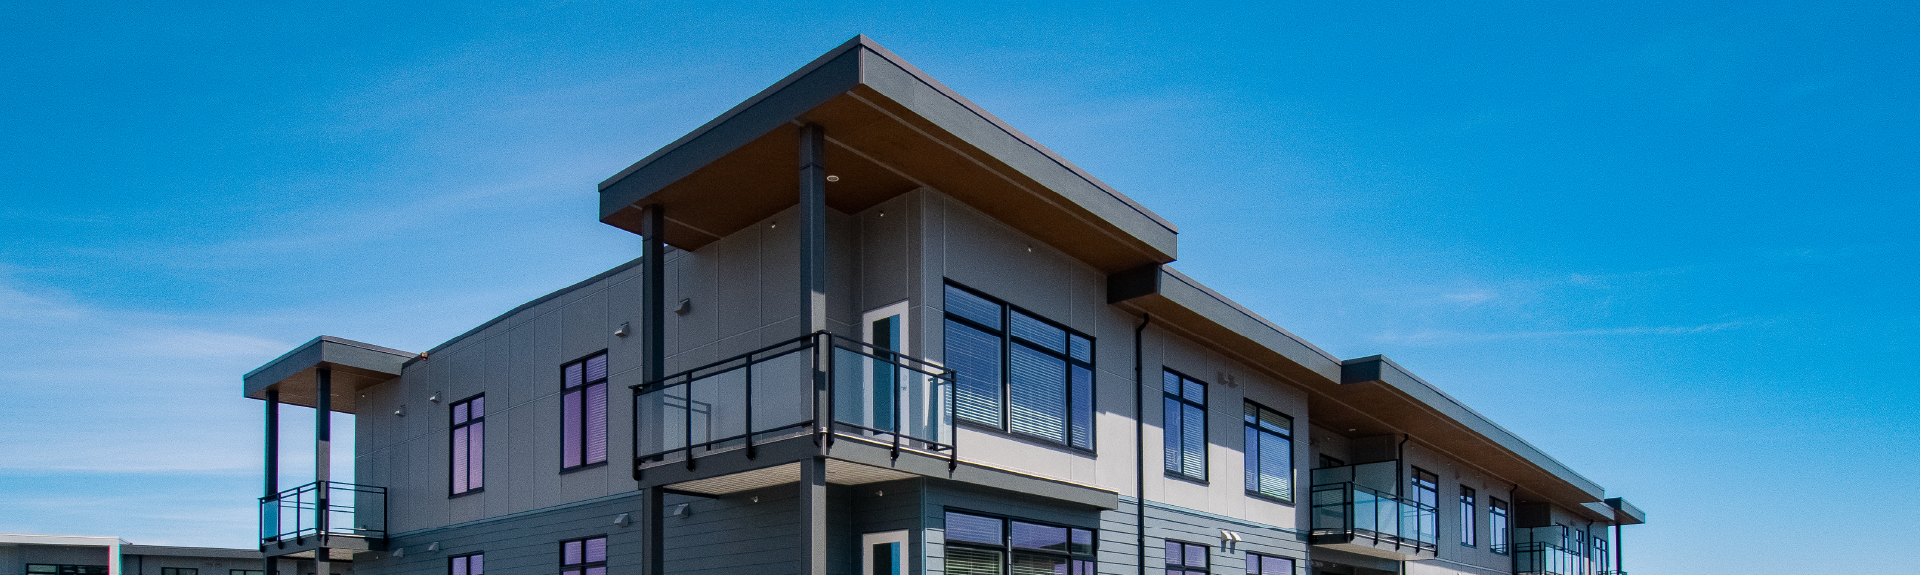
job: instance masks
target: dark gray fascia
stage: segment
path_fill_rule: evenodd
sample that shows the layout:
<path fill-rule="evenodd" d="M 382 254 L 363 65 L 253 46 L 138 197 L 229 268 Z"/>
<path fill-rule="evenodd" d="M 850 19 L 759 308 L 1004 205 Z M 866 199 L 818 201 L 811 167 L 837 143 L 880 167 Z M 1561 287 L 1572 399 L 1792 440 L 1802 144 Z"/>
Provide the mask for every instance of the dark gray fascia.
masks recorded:
<path fill-rule="evenodd" d="M 1616 522 L 1622 525 L 1641 524 L 1646 522 L 1645 512 L 1622 498 L 1616 497 L 1605 499 L 1606 504 L 1615 510 Z"/>
<path fill-rule="evenodd" d="M 1341 362 L 1334 356 L 1169 266 L 1160 266 L 1162 276 L 1159 282 L 1160 294 L 1170 301 L 1271 350 L 1330 381 L 1340 381 Z"/>
<path fill-rule="evenodd" d="M 1602 487 L 1581 475 L 1528 442 L 1382 355 L 1341 361 L 1339 381 L 1343 384 L 1378 382 L 1385 384 L 1416 400 L 1525 459 L 1532 464 L 1589 494 L 1597 501 L 1605 495 Z"/>
<path fill-rule="evenodd" d="M 304 370 L 323 364 L 335 365 L 361 369 L 369 372 L 398 376 L 404 363 L 415 357 L 413 353 L 331 336 L 320 336 L 243 375 L 243 392 L 246 397 L 253 397 L 259 392 Z"/>
<path fill-rule="evenodd" d="M 1165 255 L 1167 262 L 1177 257 L 1176 226 L 1000 120 L 862 34 L 835 48 L 763 91 L 601 183 L 600 215 L 603 220 L 827 101 L 863 85 L 905 107 L 922 118 L 989 155 Z"/>

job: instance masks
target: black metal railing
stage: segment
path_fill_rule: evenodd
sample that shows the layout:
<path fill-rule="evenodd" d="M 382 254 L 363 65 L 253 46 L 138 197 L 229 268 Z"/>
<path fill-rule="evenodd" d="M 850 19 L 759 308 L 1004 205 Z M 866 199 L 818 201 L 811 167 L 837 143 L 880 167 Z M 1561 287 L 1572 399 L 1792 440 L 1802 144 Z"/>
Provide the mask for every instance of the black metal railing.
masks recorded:
<path fill-rule="evenodd" d="M 353 536 L 377 539 L 385 539 L 387 521 L 386 488 L 327 481 L 310 483 L 282 491 L 273 496 L 260 498 L 260 536 L 262 543 L 291 540 L 323 534 L 333 536 Z"/>
<path fill-rule="evenodd" d="M 895 458 L 905 449 L 948 458 L 950 467 L 957 462 L 953 413 L 955 373 L 944 367 L 840 336 L 819 331 L 633 387 L 635 415 L 634 442 L 635 470 L 680 461 L 693 468 L 696 458 L 711 452 L 742 449 L 753 458 L 755 445 L 783 437 L 810 433 L 829 443 L 835 436 L 854 437 L 889 445 Z"/>
<path fill-rule="evenodd" d="M 1560 545 L 1543 541 L 1517 542 L 1513 549 L 1514 571 L 1516 575 L 1583 575 L 1587 572 L 1584 558 Z"/>
<path fill-rule="evenodd" d="M 1394 461 L 1313 471 L 1310 543 L 1319 544 L 1346 543 L 1358 541 L 1369 542 L 1375 547 L 1390 548 L 1411 555 L 1438 552 L 1437 514 L 1434 506 L 1398 498 L 1391 491 L 1378 487 L 1393 484 Z M 1368 476 L 1384 472 L 1386 476 L 1376 480 Z"/>

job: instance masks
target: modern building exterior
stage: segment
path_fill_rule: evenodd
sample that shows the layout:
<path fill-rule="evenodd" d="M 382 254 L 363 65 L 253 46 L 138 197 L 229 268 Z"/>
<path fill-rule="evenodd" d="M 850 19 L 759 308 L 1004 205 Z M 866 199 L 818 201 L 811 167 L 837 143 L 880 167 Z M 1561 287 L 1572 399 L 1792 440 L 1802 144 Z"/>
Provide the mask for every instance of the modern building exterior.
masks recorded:
<path fill-rule="evenodd" d="M 134 545 L 118 537 L 32 534 L 0 534 L 0 575 L 262 575 L 262 554 L 259 550 L 146 545 Z M 288 564 L 279 575 L 295 575 L 295 565 Z"/>
<path fill-rule="evenodd" d="M 246 375 L 245 395 L 267 401 L 267 464 L 260 537 L 268 568 L 337 574 L 347 560 L 360 575 L 855 574 L 1619 574 L 1623 526 L 1644 522 L 1643 512 L 1383 356 L 1340 360 L 1174 269 L 1178 229 L 864 37 L 857 37 L 601 184 L 601 221 L 640 236 L 642 257 L 517 308 L 421 354 L 322 336 Z M 281 403 L 356 414 L 355 478 L 329 479 L 323 454 L 313 485 L 276 486 Z M 322 416 L 315 419 L 322 455 L 331 434 Z"/>

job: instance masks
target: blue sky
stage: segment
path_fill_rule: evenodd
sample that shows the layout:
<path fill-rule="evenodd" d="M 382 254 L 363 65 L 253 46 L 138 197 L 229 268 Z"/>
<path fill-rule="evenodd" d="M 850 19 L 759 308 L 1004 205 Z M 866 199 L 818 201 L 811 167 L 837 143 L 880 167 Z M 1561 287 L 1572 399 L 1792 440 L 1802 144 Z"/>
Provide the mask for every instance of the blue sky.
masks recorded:
<path fill-rule="evenodd" d="M 1920 549 L 1904 532 L 1920 506 L 1907 492 L 1920 469 L 1919 298 L 1910 293 L 1920 270 L 1920 5 L 1911 3 L 1231 4 L 834 4 L 502 3 L 206 3 L 10 3 L 0 16 L 0 292 L 0 532 L 115 534 L 139 543 L 248 546 L 259 482 L 260 405 L 239 396 L 239 375 L 319 333 L 421 351 L 518 304 L 638 255 L 637 238 L 595 222 L 595 184 L 857 33 L 866 33 L 999 116 L 1182 227 L 1179 268 L 1343 358 L 1385 353 L 1649 512 L 1653 523 L 1627 528 L 1627 567 L 1634 572 L 1897 571 Z M 1839 559 L 1805 551 L 1811 530 L 1877 534 Z"/>

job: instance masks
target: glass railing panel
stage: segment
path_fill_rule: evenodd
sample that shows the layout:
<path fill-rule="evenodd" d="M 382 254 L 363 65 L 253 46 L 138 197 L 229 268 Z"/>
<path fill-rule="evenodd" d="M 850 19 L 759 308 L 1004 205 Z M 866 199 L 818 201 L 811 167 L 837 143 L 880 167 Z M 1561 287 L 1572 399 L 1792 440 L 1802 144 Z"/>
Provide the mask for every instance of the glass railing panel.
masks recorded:
<path fill-rule="evenodd" d="M 901 430 L 906 436 L 949 446 L 953 445 L 953 428 L 951 399 L 953 390 L 950 384 L 952 378 L 908 367 L 899 367 L 894 370 L 900 383 L 901 405 Z"/>
<path fill-rule="evenodd" d="M 751 365 L 753 425 L 755 434 L 801 426 L 812 420 L 812 395 L 813 385 L 812 348 L 800 347 L 776 354 Z"/>

